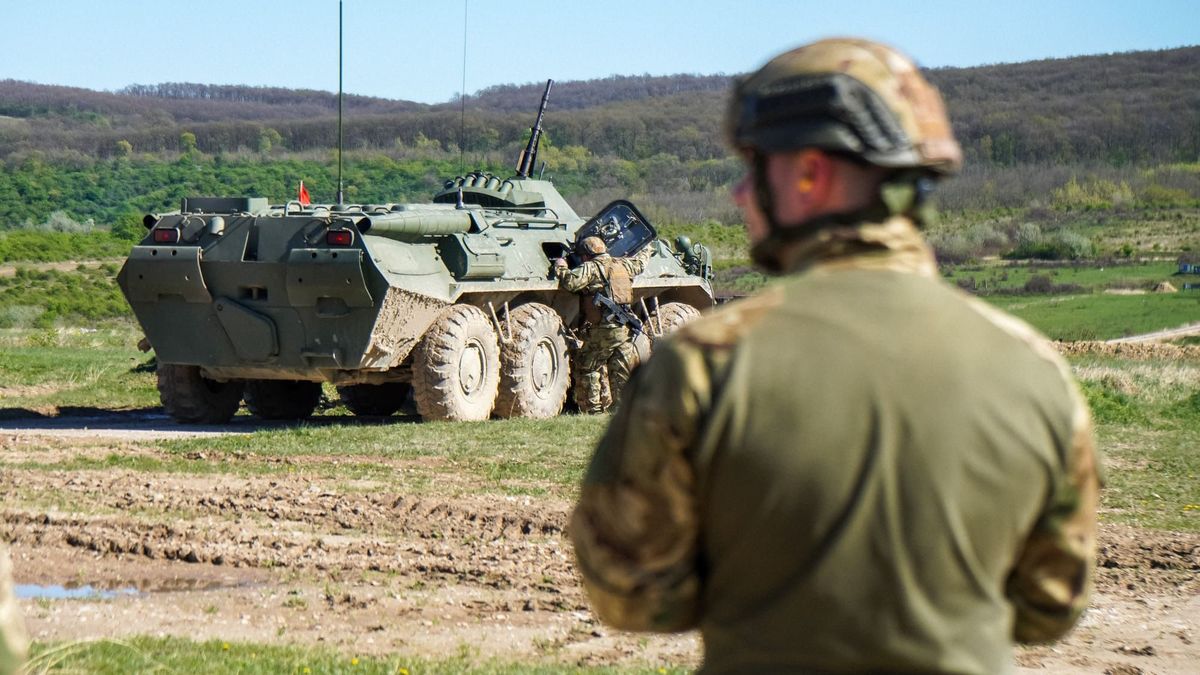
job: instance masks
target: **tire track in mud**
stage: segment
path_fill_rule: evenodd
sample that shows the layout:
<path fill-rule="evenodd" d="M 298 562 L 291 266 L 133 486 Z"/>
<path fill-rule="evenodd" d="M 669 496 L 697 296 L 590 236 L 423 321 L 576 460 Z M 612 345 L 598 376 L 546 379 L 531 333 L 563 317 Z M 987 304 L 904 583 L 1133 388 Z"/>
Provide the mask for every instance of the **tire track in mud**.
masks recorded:
<path fill-rule="evenodd" d="M 0 519 L 0 538 L 20 547 L 72 547 L 107 557 L 149 559 L 224 566 L 322 572 L 382 572 L 425 580 L 449 581 L 529 593 L 531 606 L 579 610 L 584 604 L 564 534 L 566 507 L 502 497 L 429 498 L 385 493 L 342 493 L 316 488 L 304 481 L 220 481 L 123 475 L 72 476 L 13 471 L 0 479 L 0 491 L 58 492 L 73 505 L 71 513 L 4 510 Z"/>

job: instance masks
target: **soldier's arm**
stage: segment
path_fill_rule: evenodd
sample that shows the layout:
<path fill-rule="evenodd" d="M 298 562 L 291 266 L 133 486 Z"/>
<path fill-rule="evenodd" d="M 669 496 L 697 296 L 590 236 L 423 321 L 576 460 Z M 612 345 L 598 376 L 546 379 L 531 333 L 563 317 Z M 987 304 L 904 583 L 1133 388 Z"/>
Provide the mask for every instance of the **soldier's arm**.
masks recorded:
<path fill-rule="evenodd" d="M 644 247 L 635 255 L 625 259 L 628 262 L 627 267 L 631 277 L 636 276 L 643 272 L 655 248 L 655 243 L 651 241 L 651 244 Z"/>
<path fill-rule="evenodd" d="M 593 292 L 603 286 L 603 281 L 599 274 L 598 265 L 590 261 L 574 269 L 570 269 L 563 267 L 555 267 L 554 272 L 561 289 L 574 293 Z"/>
<path fill-rule="evenodd" d="M 1085 402 L 1076 394 L 1077 400 L 1072 443 L 1064 468 L 1046 509 L 1027 540 L 1008 583 L 1008 597 L 1015 610 L 1014 639 L 1024 643 L 1048 642 L 1061 637 L 1074 625 L 1089 601 L 1095 564 L 1096 534 L 1096 514 L 1100 484 L 1099 470 L 1089 414 Z"/>
<path fill-rule="evenodd" d="M 606 622 L 621 629 L 647 631 L 681 631 L 695 626 L 699 617 L 700 581 L 698 543 L 698 515 L 694 471 L 688 455 L 698 435 L 697 426 L 710 400 L 703 359 L 698 352 L 665 344 L 637 371 L 589 466 L 570 528 L 580 571 L 594 611 Z"/>

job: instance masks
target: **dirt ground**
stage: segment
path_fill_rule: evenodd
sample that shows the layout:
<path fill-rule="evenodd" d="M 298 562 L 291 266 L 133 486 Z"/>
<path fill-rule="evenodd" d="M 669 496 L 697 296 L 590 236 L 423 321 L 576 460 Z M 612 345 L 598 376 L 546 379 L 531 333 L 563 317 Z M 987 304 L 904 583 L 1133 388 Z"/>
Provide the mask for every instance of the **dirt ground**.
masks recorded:
<path fill-rule="evenodd" d="M 54 641 L 148 635 L 270 643 L 325 644 L 352 655 L 399 653 L 432 658 L 461 654 L 528 663 L 698 665 L 701 654 L 697 635 L 648 636 L 616 632 L 600 625 L 590 612 L 577 579 L 564 529 L 570 505 L 560 500 L 519 497 L 433 498 L 392 492 L 403 480 L 383 485 L 346 481 L 314 482 L 298 477 L 186 476 L 118 470 L 84 471 L 7 470 L 0 473 L 0 539 L 10 543 L 18 584 L 35 586 L 36 594 L 89 586 L 107 596 L 65 599 L 37 597 L 21 601 L 28 627 L 35 639 Z M 1107 524 L 1102 529 L 1096 601 L 1072 636 L 1057 645 L 1019 650 L 1017 658 L 1022 673 L 1197 673 L 1200 663 L 1200 535 L 1147 531 Z M 9 462 L 27 458 L 50 464 L 65 457 L 37 442 L 40 436 L 0 429 L 0 451 Z"/>

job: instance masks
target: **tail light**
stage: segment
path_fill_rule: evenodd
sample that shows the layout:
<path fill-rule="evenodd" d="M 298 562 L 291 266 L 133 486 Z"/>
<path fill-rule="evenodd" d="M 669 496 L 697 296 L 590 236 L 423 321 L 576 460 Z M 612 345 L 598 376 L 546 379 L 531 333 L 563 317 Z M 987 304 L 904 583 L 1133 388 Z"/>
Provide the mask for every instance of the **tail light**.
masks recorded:
<path fill-rule="evenodd" d="M 153 230 L 153 242 L 161 244 L 171 244 L 178 243 L 180 236 L 179 230 L 175 228 L 157 228 Z"/>
<path fill-rule="evenodd" d="M 327 246 L 334 246 L 343 247 L 352 245 L 354 240 L 353 232 L 347 229 L 328 230 L 325 238 Z"/>

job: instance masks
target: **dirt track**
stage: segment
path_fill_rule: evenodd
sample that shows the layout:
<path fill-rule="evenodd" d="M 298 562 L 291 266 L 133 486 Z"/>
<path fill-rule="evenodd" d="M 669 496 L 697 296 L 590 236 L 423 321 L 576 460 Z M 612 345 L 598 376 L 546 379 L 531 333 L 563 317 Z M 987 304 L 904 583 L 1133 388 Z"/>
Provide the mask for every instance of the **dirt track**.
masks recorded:
<path fill-rule="evenodd" d="M 699 664 L 699 643 L 694 634 L 650 638 L 611 631 L 594 621 L 577 581 L 564 531 L 569 505 L 561 500 L 505 497 L 414 497 L 404 493 L 403 465 L 386 485 L 359 481 L 315 482 L 301 476 L 253 478 L 105 471 L 7 470 L 0 475 L 0 493 L 4 496 L 0 536 L 11 543 L 19 584 L 81 585 L 121 592 L 108 599 L 27 600 L 22 603 L 31 632 L 40 640 L 69 640 L 141 634 L 332 645 L 352 654 L 399 653 L 432 657 L 463 652 L 507 660 L 569 664 Z M 1200 536 L 1107 526 L 1103 528 L 1097 601 L 1079 629 L 1064 644 L 1021 651 L 1018 662 L 1030 672 L 1194 673 L 1200 651 Z M 77 456 L 71 447 L 46 447 L 37 436 L 0 432 L 0 451 L 8 461 L 53 464 Z"/>

